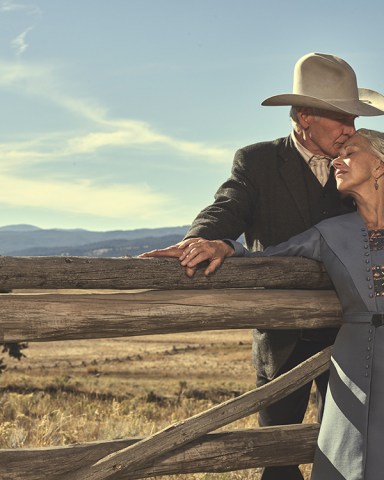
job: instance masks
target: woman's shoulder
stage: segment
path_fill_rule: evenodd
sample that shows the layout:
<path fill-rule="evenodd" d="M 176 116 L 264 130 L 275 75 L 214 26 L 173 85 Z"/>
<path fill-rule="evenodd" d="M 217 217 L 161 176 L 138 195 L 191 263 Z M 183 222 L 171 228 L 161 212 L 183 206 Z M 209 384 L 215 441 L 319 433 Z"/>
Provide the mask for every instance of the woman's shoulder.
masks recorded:
<path fill-rule="evenodd" d="M 315 227 L 320 233 L 323 238 L 326 239 L 327 243 L 331 242 L 336 239 L 338 243 L 344 243 L 349 241 L 349 239 L 356 238 L 356 233 L 359 231 L 366 231 L 366 226 L 359 214 L 356 212 L 346 214 L 330 218 L 318 223 Z"/>
<path fill-rule="evenodd" d="M 338 226 L 363 226 L 364 224 L 363 220 L 357 212 L 349 213 L 329 218 L 318 223 L 314 226 L 319 230 L 331 228 L 334 228 Z"/>

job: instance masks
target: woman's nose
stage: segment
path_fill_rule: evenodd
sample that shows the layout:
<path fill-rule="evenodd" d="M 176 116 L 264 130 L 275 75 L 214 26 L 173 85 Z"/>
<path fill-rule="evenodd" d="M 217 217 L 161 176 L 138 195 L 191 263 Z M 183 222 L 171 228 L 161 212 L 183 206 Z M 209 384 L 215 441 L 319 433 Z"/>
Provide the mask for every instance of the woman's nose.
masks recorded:
<path fill-rule="evenodd" d="M 335 168 L 336 168 L 341 165 L 343 164 L 343 160 L 341 156 L 337 157 L 331 161 L 331 165 Z"/>

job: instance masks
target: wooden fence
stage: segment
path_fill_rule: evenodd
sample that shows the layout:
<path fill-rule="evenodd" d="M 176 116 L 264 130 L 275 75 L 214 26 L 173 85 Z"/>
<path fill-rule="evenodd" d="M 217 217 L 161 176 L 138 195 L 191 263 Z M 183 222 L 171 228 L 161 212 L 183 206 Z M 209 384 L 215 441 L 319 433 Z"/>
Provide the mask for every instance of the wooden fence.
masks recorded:
<path fill-rule="evenodd" d="M 329 279 L 321 264 L 302 258 L 229 259 L 216 274 L 207 279 L 199 270 L 193 279 L 186 277 L 175 259 L 99 258 L 71 257 L 0 257 L 0 291 L 41 289 L 38 295 L 26 291 L 21 295 L 1 293 L 0 342 L 43 341 L 117 337 L 211 330 L 266 328 L 291 329 L 339 326 L 340 321 L 340 306 Z M 327 349 L 269 384 L 251 391 L 168 427 L 147 438 L 130 438 L 114 441 L 85 443 L 63 447 L 0 450 L 0 479 L 63 480 L 139 479 L 152 476 L 199 472 L 220 472 L 274 465 L 311 463 L 319 428 L 317 424 L 262 428 L 253 430 L 210 433 L 239 419 L 254 413 L 295 390 L 329 368 L 330 349 Z M 43 292 L 54 289 L 82 289 L 108 292 L 80 294 Z M 122 293 L 107 293 L 112 289 Z"/>

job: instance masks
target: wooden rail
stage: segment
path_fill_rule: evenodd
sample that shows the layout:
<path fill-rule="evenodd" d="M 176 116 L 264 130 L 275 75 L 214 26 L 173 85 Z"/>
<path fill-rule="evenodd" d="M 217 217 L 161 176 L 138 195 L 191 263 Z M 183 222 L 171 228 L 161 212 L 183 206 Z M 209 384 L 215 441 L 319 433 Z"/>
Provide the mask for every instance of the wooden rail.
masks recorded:
<path fill-rule="evenodd" d="M 40 341 L 144 335 L 193 331 L 248 328 L 272 328 L 287 329 L 331 327 L 340 324 L 340 305 L 322 265 L 314 261 L 298 258 L 229 259 L 216 275 L 206 278 L 199 270 L 193 279 L 186 277 L 175 259 L 159 259 L 59 257 L 0 257 L 0 290 L 13 292 L 1 294 L 0 341 Z M 0 479 L 67 479 L 72 480 L 133 479 L 166 474 L 233 470 L 268 465 L 307 463 L 312 461 L 318 425 L 301 425 L 241 432 L 208 433 L 255 412 L 300 387 L 328 368 L 330 353 L 328 349 L 265 386 L 223 403 L 195 416 L 172 425 L 148 438 L 96 443 L 45 449 L 0 450 Z M 72 289 L 87 290 L 80 294 Z"/>
<path fill-rule="evenodd" d="M 296 289 L 332 289 L 332 285 L 321 263 L 302 258 L 275 257 L 253 258 L 228 258 L 218 273 L 208 278 L 203 275 L 203 269 L 198 270 L 193 279 L 186 277 L 175 259 L 104 258 L 76 257 L 0 257 L 0 289 L 117 289 L 121 290 L 142 289 L 178 290 L 187 289 L 253 288 L 258 287 Z"/>
<path fill-rule="evenodd" d="M 223 472 L 268 466 L 278 466 L 288 464 L 303 464 L 311 462 L 314 454 L 314 449 L 319 429 L 319 424 L 309 424 L 305 425 L 294 425 L 208 434 L 188 444 L 160 457 L 146 466 L 130 472 L 123 471 L 114 473 L 114 480 L 138 479 L 162 475 L 189 474 L 201 472 Z M 139 437 L 121 440 L 87 443 L 61 447 L 0 450 L 0 479 L 5 480 L 71 480 L 80 468 L 90 468 L 102 458 L 135 444 L 141 440 Z"/>

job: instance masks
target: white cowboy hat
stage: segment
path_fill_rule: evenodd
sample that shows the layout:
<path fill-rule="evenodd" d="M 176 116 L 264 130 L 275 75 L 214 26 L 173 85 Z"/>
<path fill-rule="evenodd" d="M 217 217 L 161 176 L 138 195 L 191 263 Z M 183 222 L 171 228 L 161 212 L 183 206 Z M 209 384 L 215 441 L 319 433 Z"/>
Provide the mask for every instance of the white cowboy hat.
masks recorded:
<path fill-rule="evenodd" d="M 384 96 L 377 92 L 373 90 L 364 88 L 360 88 L 358 89 L 359 93 L 359 99 L 365 103 L 384 111 Z"/>
<path fill-rule="evenodd" d="M 299 59 L 295 66 L 293 82 L 293 93 L 273 96 L 268 98 L 261 103 L 265 106 L 278 106 L 287 105 L 301 107 L 312 107 L 327 110 L 341 112 L 358 116 L 373 116 L 384 115 L 384 111 L 374 106 L 377 102 L 384 110 L 384 98 L 377 92 L 367 89 L 361 89 L 363 93 L 360 99 L 355 72 L 349 64 L 342 59 L 334 55 L 318 53 L 310 53 Z M 377 98 L 381 97 L 379 103 Z M 375 101 L 374 96 L 378 96 Z"/>

